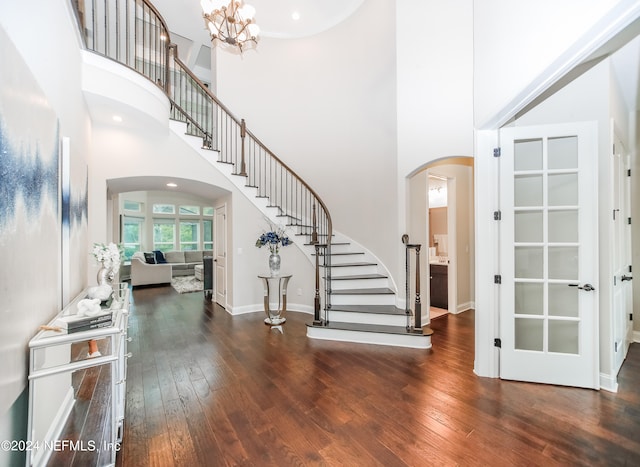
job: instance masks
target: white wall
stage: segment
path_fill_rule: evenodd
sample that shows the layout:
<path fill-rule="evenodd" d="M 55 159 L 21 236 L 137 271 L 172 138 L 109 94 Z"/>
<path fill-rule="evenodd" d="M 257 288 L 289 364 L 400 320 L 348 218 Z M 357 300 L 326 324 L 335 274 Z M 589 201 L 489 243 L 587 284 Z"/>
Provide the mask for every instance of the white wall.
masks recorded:
<path fill-rule="evenodd" d="M 396 4 L 397 73 L 398 176 L 402 178 L 430 161 L 449 156 L 471 156 L 473 152 L 473 0 L 456 0 L 444 2 L 427 2 L 420 0 L 398 0 Z"/>
<path fill-rule="evenodd" d="M 474 66 L 474 120 L 477 128 L 483 128 L 486 122 L 503 109 L 571 46 L 583 34 L 613 7 L 625 0 L 544 0 L 533 2 L 526 0 L 474 0 Z"/>
<path fill-rule="evenodd" d="M 217 86 L 219 98 L 238 116 L 246 119 L 248 128 L 314 189 L 327 205 L 332 217 L 334 229 L 365 245 L 391 269 L 392 275 L 397 275 L 395 251 L 401 240 L 395 229 L 397 216 L 396 185 L 394 180 L 396 155 L 396 74 L 394 4 L 385 0 L 368 0 L 343 23 L 332 29 L 311 37 L 294 40 L 262 38 L 256 51 L 247 52 L 241 57 L 222 52 L 217 53 Z"/>
<path fill-rule="evenodd" d="M 89 121 L 80 87 L 79 41 L 68 0 L 34 0 L 27 2 L 11 0 L 0 2 L 0 27 L 5 31 L 27 65 L 40 88 L 59 119 L 61 137 L 70 137 L 71 180 L 75 182 L 86 180 L 86 160 L 89 144 Z M 64 285 L 65 295 L 62 301 L 74 296 L 84 287 L 87 261 L 86 232 L 81 232 L 77 242 L 67 257 L 62 258 L 63 264 L 72 265 Z M 27 417 L 26 391 L 7 411 L 4 406 L 0 418 L 0 439 L 27 439 L 25 422 Z M 8 320 L 3 320 L 2 327 L 7 332 L 20 333 L 25 342 L 35 334 L 37 329 L 24 330 Z M 12 302 L 14 307 L 29 309 L 29 297 L 10 292 L 4 302 Z M 63 303 L 54 303 L 50 309 L 33 310 L 40 315 L 40 323 L 46 323 L 50 317 L 62 308 Z M 10 452 L 0 452 L 0 465 L 14 465 L 19 460 Z M 37 264 L 40 253 L 35 248 L 33 252 L 24 252 L 21 262 Z M 60 285 L 62 281 L 61 273 L 59 277 L 44 277 L 40 279 Z M 11 63 L 2 62 L 0 73 L 11 73 Z M 22 361 L 15 364 L 26 368 L 26 363 Z M 21 383 L 26 386 L 26 379 Z"/>

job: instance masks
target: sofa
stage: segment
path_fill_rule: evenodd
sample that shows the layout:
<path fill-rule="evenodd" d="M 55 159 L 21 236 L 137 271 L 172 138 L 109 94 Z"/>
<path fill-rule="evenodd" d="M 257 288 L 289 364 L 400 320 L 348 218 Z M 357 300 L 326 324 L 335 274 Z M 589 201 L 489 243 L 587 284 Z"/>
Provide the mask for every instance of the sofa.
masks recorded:
<path fill-rule="evenodd" d="M 131 260 L 131 286 L 171 283 L 172 277 L 181 276 L 195 275 L 195 265 L 203 265 L 203 257 L 205 252 L 198 250 L 193 251 L 168 251 L 163 254 L 157 251 L 149 253 L 141 252 L 134 253 Z"/>

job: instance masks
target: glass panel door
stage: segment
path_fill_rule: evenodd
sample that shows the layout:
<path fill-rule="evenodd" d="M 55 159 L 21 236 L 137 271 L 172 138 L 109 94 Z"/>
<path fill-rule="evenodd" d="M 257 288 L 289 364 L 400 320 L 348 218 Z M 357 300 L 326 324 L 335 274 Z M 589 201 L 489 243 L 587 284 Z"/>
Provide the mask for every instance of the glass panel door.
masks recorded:
<path fill-rule="evenodd" d="M 597 386 L 597 360 L 594 311 L 596 293 L 588 290 L 597 278 L 595 267 L 597 220 L 594 164 L 595 150 L 588 124 L 574 125 L 510 128 L 501 131 L 502 155 L 500 161 L 502 219 L 500 227 L 502 283 L 501 288 L 501 374 L 502 378 L 592 387 Z"/>

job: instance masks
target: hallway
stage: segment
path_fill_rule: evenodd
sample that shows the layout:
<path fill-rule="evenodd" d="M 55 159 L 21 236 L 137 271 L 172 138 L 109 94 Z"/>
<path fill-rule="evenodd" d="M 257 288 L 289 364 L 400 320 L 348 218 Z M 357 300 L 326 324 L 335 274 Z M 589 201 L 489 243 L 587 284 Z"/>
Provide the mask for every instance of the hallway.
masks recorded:
<path fill-rule="evenodd" d="M 312 317 L 301 313 L 288 313 L 283 333 L 267 328 L 259 312 L 232 317 L 197 293 L 178 295 L 170 286 L 134 290 L 129 333 L 131 337 L 127 395 L 127 412 L 123 445 L 117 461 L 118 466 L 229 465 L 350 465 L 418 466 L 429 465 L 640 465 L 640 346 L 634 343 L 620 375 L 618 393 L 485 379 L 473 375 L 474 312 L 470 311 L 433 320 L 433 350 L 422 350 L 311 340 L 305 336 L 305 325 Z"/>

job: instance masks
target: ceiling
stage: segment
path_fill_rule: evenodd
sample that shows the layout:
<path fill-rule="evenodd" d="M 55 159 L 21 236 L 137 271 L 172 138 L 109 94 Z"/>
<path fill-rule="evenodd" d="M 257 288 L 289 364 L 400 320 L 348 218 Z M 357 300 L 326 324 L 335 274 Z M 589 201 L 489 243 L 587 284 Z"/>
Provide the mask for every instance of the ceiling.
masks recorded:
<path fill-rule="evenodd" d="M 256 9 L 256 21 L 260 27 L 262 36 L 287 39 L 313 35 L 329 29 L 347 18 L 359 8 L 364 0 L 248 0 Z M 153 0 L 154 5 L 165 19 L 172 35 L 172 40 L 177 43 L 181 58 L 198 74 L 208 73 L 211 68 L 210 38 L 204 24 L 199 0 Z M 631 112 L 640 110 L 640 37 L 638 33 L 638 25 L 634 23 L 633 28 L 629 28 L 628 37 L 620 38 L 624 45 L 616 44 L 612 58 L 612 68 L 622 90 L 623 96 Z M 133 177 L 109 182 L 110 192 L 167 190 L 165 177 Z M 196 196 L 210 198 L 216 195 L 215 187 L 202 183 L 187 180 L 177 181 L 180 192 L 188 192 Z M 300 15 L 298 21 L 291 18 L 294 11 Z"/>

